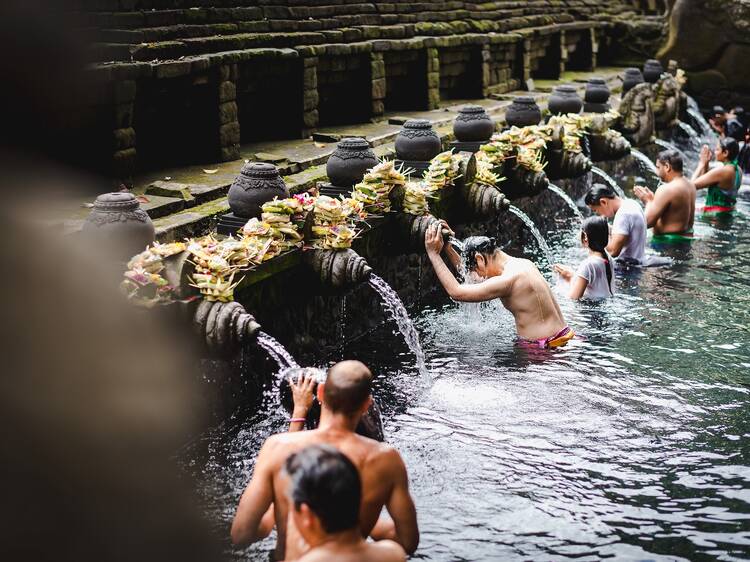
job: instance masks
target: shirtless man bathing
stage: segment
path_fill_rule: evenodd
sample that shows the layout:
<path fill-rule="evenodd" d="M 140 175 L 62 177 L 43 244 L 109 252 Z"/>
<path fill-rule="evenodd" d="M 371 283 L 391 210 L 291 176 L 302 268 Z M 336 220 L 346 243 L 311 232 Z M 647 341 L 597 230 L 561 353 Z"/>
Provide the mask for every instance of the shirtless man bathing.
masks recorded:
<path fill-rule="evenodd" d="M 408 490 L 408 479 L 405 466 L 399 453 L 392 446 L 355 434 L 355 427 L 372 402 L 371 389 L 372 375 L 365 365 L 357 361 L 344 361 L 332 366 L 324 383 L 318 384 L 317 396 L 322 406 L 318 429 L 274 435 L 265 442 L 256 461 L 252 478 L 242 496 L 232 525 L 231 536 L 234 544 L 247 544 L 261 539 L 268 535 L 271 526 L 262 518 L 272 504 L 277 533 L 276 560 L 295 560 L 305 553 L 308 546 L 289 517 L 290 503 L 282 469 L 287 458 L 292 454 L 310 445 L 330 445 L 345 455 L 359 471 L 362 487 L 362 496 L 358 519 L 360 532 L 364 538 L 369 535 L 376 539 L 394 539 L 409 555 L 416 550 L 419 540 L 415 506 Z M 393 521 L 378 520 L 384 505 Z"/>
<path fill-rule="evenodd" d="M 645 215 L 647 226 L 653 228 L 654 237 L 669 238 L 681 237 L 688 238 L 692 236 L 695 208 L 696 188 L 688 179 L 683 176 L 683 159 L 677 150 L 667 150 L 662 152 L 657 156 L 656 165 L 659 177 L 664 183 L 658 187 L 655 193 L 643 186 L 637 186 L 633 189 L 635 194 L 645 205 Z"/>
<path fill-rule="evenodd" d="M 576 335 L 567 325 L 557 302 L 549 286 L 533 262 L 510 256 L 498 248 L 493 238 L 477 236 L 468 238 L 464 241 L 464 255 L 466 268 L 485 280 L 475 284 L 462 284 L 458 282 L 440 255 L 444 247 L 443 230 L 450 230 L 446 222 L 442 221 L 428 228 L 425 238 L 426 250 L 438 278 L 450 297 L 456 301 L 469 302 L 481 302 L 499 298 L 504 306 L 513 314 L 519 336 L 543 348 L 561 347 Z M 454 265 L 459 265 L 461 258 L 449 245 L 446 249 L 447 256 Z"/>

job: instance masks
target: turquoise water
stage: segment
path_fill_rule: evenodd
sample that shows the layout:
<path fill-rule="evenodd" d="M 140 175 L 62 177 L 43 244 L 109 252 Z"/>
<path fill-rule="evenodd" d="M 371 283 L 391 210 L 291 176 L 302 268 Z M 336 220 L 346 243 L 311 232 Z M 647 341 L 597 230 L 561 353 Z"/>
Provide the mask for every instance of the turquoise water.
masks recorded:
<path fill-rule="evenodd" d="M 441 296 L 412 313 L 427 357 L 428 378 L 420 375 L 395 326 L 387 325 L 368 338 L 341 350 L 344 356 L 364 360 L 377 376 L 377 397 L 384 409 L 387 440 L 397 447 L 407 463 L 422 536 L 416 560 L 733 560 L 750 558 L 750 250 L 750 204 L 742 201 L 733 217 L 696 219 L 696 240 L 688 246 L 663 248 L 662 252 L 675 258 L 675 265 L 618 277 L 618 295 L 607 301 L 574 303 L 559 295 L 564 314 L 580 338 L 555 353 L 530 350 L 517 344 L 511 315 L 495 304 L 457 306 Z M 276 407 L 268 415 L 249 408 L 237 412 L 224 426 L 202 437 L 210 452 L 208 461 L 192 459 L 204 476 L 206 504 L 219 526 L 228 526 L 241 493 L 248 480 L 258 446 L 267 435 L 284 427 L 284 417 Z M 574 266 L 583 256 L 571 221 L 548 239 L 555 257 Z M 234 554 L 241 559 L 264 560 L 272 544 L 269 540 Z M 521 250 L 541 259 L 535 246 Z"/>

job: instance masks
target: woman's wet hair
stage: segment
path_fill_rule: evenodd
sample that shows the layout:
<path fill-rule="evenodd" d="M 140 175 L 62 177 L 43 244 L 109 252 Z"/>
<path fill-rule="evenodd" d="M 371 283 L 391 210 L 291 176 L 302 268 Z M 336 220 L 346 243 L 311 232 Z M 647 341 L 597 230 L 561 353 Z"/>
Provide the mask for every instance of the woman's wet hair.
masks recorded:
<path fill-rule="evenodd" d="M 605 260 L 605 264 L 606 272 L 610 293 L 612 293 L 612 272 L 606 247 L 609 241 L 609 226 L 606 218 L 599 216 L 592 216 L 584 220 L 581 227 L 582 233 L 586 235 L 588 247 L 592 250 L 600 253 Z"/>
<path fill-rule="evenodd" d="M 492 256 L 498 248 L 497 243 L 495 238 L 483 236 L 472 236 L 467 238 L 463 242 L 463 255 L 466 269 L 470 271 L 476 269 L 477 265 L 476 256 L 477 253 L 487 257 Z"/>
<path fill-rule="evenodd" d="M 737 140 L 731 137 L 724 137 L 719 140 L 719 145 L 722 151 L 726 151 L 728 156 L 727 157 L 729 161 L 733 161 L 738 157 L 740 148 Z"/>
<path fill-rule="evenodd" d="M 607 199 L 613 199 L 618 196 L 611 187 L 600 183 L 594 183 L 589 191 L 585 194 L 585 204 L 590 206 L 595 205 L 599 205 L 600 199 L 604 198 Z"/>
<path fill-rule="evenodd" d="M 318 517 L 325 531 L 330 534 L 357 528 L 362 491 L 361 479 L 356 467 L 346 456 L 330 445 L 311 445 L 289 456 L 284 464 L 284 469 L 291 481 L 290 497 L 298 511 L 303 503 Z"/>
<path fill-rule="evenodd" d="M 680 173 L 684 172 L 683 171 L 683 159 L 681 154 L 676 150 L 672 149 L 668 149 L 660 152 L 657 157 L 656 160 L 665 164 L 669 164 L 673 171 Z"/>

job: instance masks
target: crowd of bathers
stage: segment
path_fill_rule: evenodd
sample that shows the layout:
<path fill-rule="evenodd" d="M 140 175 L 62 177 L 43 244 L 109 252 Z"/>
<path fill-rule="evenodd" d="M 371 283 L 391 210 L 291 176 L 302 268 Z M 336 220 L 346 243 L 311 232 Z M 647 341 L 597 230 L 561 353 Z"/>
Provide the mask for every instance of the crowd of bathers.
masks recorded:
<path fill-rule="evenodd" d="M 283 403 L 290 415 L 288 431 L 268 438 L 259 453 L 251 480 L 241 498 L 231 529 L 232 542 L 242 545 L 264 539 L 276 528 L 276 545 L 271 555 L 273 560 L 334 561 L 401 561 L 417 549 L 419 538 L 416 509 L 409 491 L 406 467 L 398 451 L 383 442 L 382 424 L 371 394 L 373 378 L 367 366 L 357 361 L 342 361 L 325 372 L 302 368 L 286 374 L 282 385 Z M 688 241 L 692 238 L 697 191 L 707 190 L 702 212 L 733 212 L 743 175 L 743 161 L 750 165 L 750 133 L 742 120 L 744 112 L 716 107 L 710 122 L 719 135 L 715 147 L 702 146 L 698 164 L 690 177 L 684 175 L 683 157 L 676 149 L 659 152 L 655 165 L 661 183 L 655 192 L 641 185 L 634 188 L 635 199 L 621 197 L 610 185 L 594 184 L 583 199 L 593 214 L 582 222 L 580 240 L 589 255 L 574 269 L 558 263 L 552 267 L 564 285 L 563 293 L 572 299 L 604 299 L 615 294 L 615 271 L 620 268 L 646 267 L 665 263 L 646 251 L 649 229 L 653 229 L 652 242 Z M 564 346 L 576 336 L 567 324 L 550 285 L 532 261 L 508 255 L 492 237 L 472 236 L 457 244 L 450 226 L 442 220 L 427 229 L 424 245 L 438 279 L 450 297 L 456 301 L 477 302 L 499 299 L 515 319 L 520 344 L 545 349 Z"/>

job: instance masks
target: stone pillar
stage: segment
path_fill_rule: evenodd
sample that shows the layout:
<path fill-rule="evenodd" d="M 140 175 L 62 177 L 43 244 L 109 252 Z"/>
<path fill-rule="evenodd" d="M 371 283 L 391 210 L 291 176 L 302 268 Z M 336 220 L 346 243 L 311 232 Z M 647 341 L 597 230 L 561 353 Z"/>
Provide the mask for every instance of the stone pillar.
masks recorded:
<path fill-rule="evenodd" d="M 598 40 L 597 39 L 596 28 L 590 28 L 589 31 L 590 35 L 591 49 L 591 66 L 590 70 L 592 71 L 596 69 L 598 62 L 597 58 L 599 46 Z"/>
<path fill-rule="evenodd" d="M 385 65 L 382 53 L 371 52 L 370 55 L 371 59 L 372 103 L 372 118 L 380 117 L 385 113 L 384 101 L 386 96 L 386 76 Z"/>
<path fill-rule="evenodd" d="M 531 62 L 532 40 L 531 36 L 527 36 L 519 43 L 517 48 L 523 48 L 523 53 L 522 58 L 523 62 L 522 83 L 522 88 L 528 88 L 528 84 L 531 77 Z"/>
<path fill-rule="evenodd" d="M 318 57 L 306 57 L 302 59 L 303 63 L 303 126 L 301 134 L 303 138 L 310 136 L 318 126 L 319 122 L 319 114 L 318 110 L 319 100 L 317 76 Z"/>
<path fill-rule="evenodd" d="M 438 48 L 426 48 L 427 67 L 428 109 L 435 109 L 439 107 L 440 99 L 440 62 Z"/>
<path fill-rule="evenodd" d="M 566 30 L 561 30 L 559 34 L 560 63 L 559 76 L 561 76 L 565 71 L 569 56 L 567 46 Z M 552 48 L 552 44 L 551 44 L 549 48 Z M 581 45 L 578 46 L 580 49 Z"/>
<path fill-rule="evenodd" d="M 236 83 L 238 76 L 237 63 L 219 66 L 218 71 L 219 135 L 220 158 L 223 162 L 239 159 L 240 155 L 240 126 L 238 120 L 238 112 L 236 100 Z"/>
<path fill-rule="evenodd" d="M 481 48 L 481 78 L 482 82 L 481 87 L 482 98 L 489 96 L 490 86 L 492 85 L 491 74 L 491 66 L 492 56 L 490 44 L 484 44 Z"/>
<path fill-rule="evenodd" d="M 136 134 L 133 126 L 134 104 L 136 95 L 137 85 L 135 80 L 115 81 L 113 94 L 114 100 L 114 126 L 113 135 L 114 139 L 113 148 L 114 148 L 112 166 L 114 177 L 127 182 L 135 172 L 137 163 L 136 142 Z"/>

